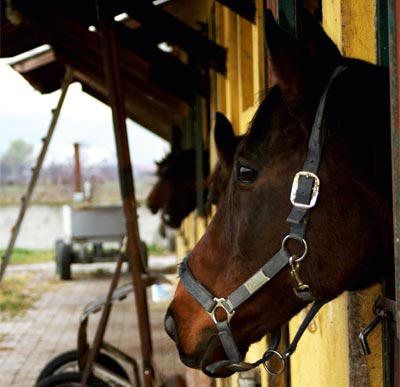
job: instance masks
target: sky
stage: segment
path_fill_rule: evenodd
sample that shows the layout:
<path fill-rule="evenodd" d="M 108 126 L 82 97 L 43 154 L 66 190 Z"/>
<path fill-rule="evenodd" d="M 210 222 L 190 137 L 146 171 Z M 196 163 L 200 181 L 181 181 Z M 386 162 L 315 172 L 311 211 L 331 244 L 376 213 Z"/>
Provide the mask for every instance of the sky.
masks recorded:
<path fill-rule="evenodd" d="M 45 166 L 48 162 L 73 160 L 73 143 L 80 143 L 82 163 L 93 164 L 108 161 L 116 161 L 116 155 L 111 112 L 110 108 L 82 91 L 79 83 L 75 82 L 69 87 L 59 119 L 45 159 Z M 14 140 L 21 139 L 33 145 L 35 157 L 39 154 L 43 138 L 47 133 L 52 117 L 51 110 L 57 106 L 60 91 L 44 95 L 33 89 L 30 84 L 8 65 L 7 60 L 1 59 L 0 64 L 0 158 Z M 127 123 L 131 157 L 134 167 L 149 170 L 155 170 L 154 162 L 162 158 L 169 150 L 169 143 L 129 119 Z"/>

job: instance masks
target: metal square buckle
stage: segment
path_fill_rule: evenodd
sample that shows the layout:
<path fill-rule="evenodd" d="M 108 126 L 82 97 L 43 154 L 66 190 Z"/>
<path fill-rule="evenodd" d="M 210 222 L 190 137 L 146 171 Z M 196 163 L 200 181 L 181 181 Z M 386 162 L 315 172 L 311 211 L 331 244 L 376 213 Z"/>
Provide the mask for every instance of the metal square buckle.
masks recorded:
<path fill-rule="evenodd" d="M 299 171 L 295 176 L 293 182 L 290 196 L 290 200 L 293 206 L 300 208 L 307 209 L 313 208 L 315 204 L 319 193 L 320 181 L 317 175 L 313 173 L 305 171 Z M 314 178 L 314 183 L 312 189 L 311 198 L 309 204 L 300 203 L 296 202 L 296 196 L 299 184 L 299 180 L 302 175 L 307 178 Z"/>

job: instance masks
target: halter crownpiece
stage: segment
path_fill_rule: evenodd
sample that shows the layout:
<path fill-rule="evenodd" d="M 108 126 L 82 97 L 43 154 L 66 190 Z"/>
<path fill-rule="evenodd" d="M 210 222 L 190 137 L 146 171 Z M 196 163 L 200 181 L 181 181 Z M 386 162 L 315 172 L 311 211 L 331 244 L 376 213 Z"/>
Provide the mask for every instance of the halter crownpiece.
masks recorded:
<path fill-rule="evenodd" d="M 290 195 L 290 199 L 293 207 L 287 219 L 290 226 L 290 233 L 282 239 L 281 249 L 252 276 L 229 295 L 225 298 L 217 298 L 194 277 L 188 266 L 188 255 L 183 260 L 179 269 L 179 277 L 186 289 L 207 312 L 216 325 L 219 337 L 228 359 L 216 362 L 207 366 L 206 370 L 212 375 L 217 375 L 217 371 L 224 368 L 234 371 L 246 371 L 262 364 L 269 374 L 278 375 L 284 371 L 287 359 L 295 350 L 298 342 L 310 322 L 326 301 L 319 300 L 312 296 L 309 286 L 302 281 L 299 275 L 300 262 L 305 258 L 308 252 L 308 245 L 305 239 L 306 228 L 309 211 L 315 206 L 319 192 L 320 183 L 317 173 L 327 130 L 322 124 L 322 120 L 328 92 L 333 80 L 348 67 L 341 65 L 334 69 L 321 96 L 309 140 L 307 156 L 302 170 L 295 175 Z M 314 301 L 313 305 L 305 318 L 292 342 L 283 355 L 277 352 L 276 347 L 268 349 L 260 359 L 253 363 L 244 362 L 235 342 L 230 326 L 230 322 L 237 308 L 280 272 L 288 263 L 291 268 L 291 274 L 294 279 L 295 285 L 294 291 L 298 297 L 307 302 Z M 303 253 L 299 256 L 290 253 L 286 246 L 290 239 L 296 240 L 303 244 Z M 271 369 L 267 362 L 273 356 L 277 356 L 281 361 L 281 367 L 278 371 Z M 225 320 L 218 320 L 215 311 L 223 309 L 226 315 Z"/>

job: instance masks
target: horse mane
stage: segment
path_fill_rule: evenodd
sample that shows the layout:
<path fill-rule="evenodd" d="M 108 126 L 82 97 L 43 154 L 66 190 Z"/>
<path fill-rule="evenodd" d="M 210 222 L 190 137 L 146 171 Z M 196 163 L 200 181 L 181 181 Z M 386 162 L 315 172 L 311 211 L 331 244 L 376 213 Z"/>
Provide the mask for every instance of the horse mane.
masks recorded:
<path fill-rule="evenodd" d="M 158 168 L 160 168 L 170 163 L 171 160 L 173 156 L 173 154 L 174 153 L 170 152 L 165 155 L 164 155 L 162 159 L 155 161 L 155 165 L 156 164 Z"/>

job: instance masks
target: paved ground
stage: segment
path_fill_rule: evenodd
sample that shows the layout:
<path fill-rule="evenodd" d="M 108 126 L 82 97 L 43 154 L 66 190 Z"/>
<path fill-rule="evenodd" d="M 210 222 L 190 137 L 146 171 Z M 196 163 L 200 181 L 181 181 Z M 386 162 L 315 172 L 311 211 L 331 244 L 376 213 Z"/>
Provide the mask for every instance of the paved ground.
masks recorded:
<path fill-rule="evenodd" d="M 35 303 L 33 308 L 28 311 L 21 317 L 15 318 L 10 321 L 0 321 L 0 387 L 33 387 L 39 373 L 49 360 L 65 351 L 76 348 L 79 319 L 85 305 L 99 296 L 106 294 L 111 278 L 110 273 L 114 265 L 108 264 L 96 268 L 91 265 L 73 266 L 73 281 L 59 281 L 55 279 L 53 264 L 36 267 L 37 275 L 36 281 L 49 281 L 51 285 Z M 149 295 L 149 301 L 152 337 L 154 349 L 154 360 L 161 373 L 165 375 L 184 373 L 183 367 L 178 359 L 175 347 L 165 333 L 162 325 L 164 313 L 167 303 L 162 301 L 168 294 L 168 289 L 153 287 L 153 291 Z M 135 310 L 133 292 L 124 300 L 114 304 L 106 334 L 106 340 L 140 361 L 140 347 Z M 89 337 L 92 338 L 100 313 L 96 313 L 89 318 Z M 130 276 L 125 273 L 121 279 L 120 284 L 130 282 Z M 125 363 L 121 362 L 128 373 L 133 374 Z M 97 273 L 101 267 L 101 276 Z"/>

